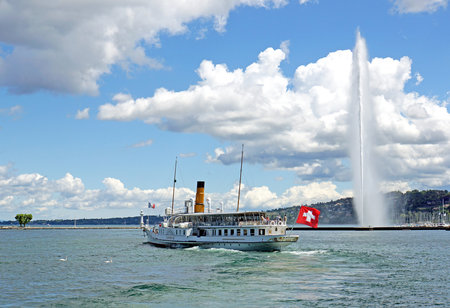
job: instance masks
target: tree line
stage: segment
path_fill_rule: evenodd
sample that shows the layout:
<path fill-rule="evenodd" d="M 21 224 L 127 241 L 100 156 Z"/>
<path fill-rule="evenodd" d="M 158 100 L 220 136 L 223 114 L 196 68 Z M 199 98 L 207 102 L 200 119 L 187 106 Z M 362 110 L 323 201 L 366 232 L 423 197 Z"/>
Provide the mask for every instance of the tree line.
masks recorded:
<path fill-rule="evenodd" d="M 388 193 L 384 195 L 390 221 L 395 224 L 416 223 L 424 223 L 428 222 L 437 223 L 444 221 L 449 222 L 450 218 L 450 193 L 446 190 L 425 190 L 423 191 L 413 190 L 403 193 L 398 191 Z M 334 201 L 323 202 L 307 205 L 316 208 L 321 211 L 319 219 L 321 224 L 357 224 L 358 222 L 356 213 L 353 206 L 353 198 L 345 198 Z M 294 224 L 296 219 L 301 205 L 297 205 L 273 210 L 267 212 L 273 217 L 278 216 L 287 216 L 288 224 Z"/>

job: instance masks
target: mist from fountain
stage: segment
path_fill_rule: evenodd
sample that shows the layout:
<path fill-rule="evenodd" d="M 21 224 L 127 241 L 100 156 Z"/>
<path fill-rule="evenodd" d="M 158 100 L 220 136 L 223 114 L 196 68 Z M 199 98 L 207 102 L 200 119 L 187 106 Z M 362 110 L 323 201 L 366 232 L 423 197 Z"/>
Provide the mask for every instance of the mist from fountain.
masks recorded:
<path fill-rule="evenodd" d="M 373 101 L 369 86 L 370 80 L 368 57 L 367 49 L 365 41 L 358 31 L 355 46 L 353 53 L 352 71 L 351 102 L 350 107 L 352 119 L 350 133 L 351 131 L 350 153 L 353 176 L 354 206 L 360 226 L 382 226 L 389 225 L 385 205 L 384 199 L 379 189 L 380 178 L 377 167 L 380 161 L 375 149 L 375 135 L 377 128 L 373 105 Z"/>

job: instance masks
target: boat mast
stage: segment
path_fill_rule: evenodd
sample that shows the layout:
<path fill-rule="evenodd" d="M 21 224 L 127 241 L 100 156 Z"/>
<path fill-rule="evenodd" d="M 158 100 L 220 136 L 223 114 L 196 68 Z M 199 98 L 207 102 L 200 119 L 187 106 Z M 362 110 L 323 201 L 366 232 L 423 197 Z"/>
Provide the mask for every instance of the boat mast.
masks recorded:
<path fill-rule="evenodd" d="M 173 188 L 172 199 L 171 215 L 173 215 L 174 211 L 174 196 L 175 192 L 176 178 L 177 159 L 177 156 L 176 158 L 174 172 Z"/>
<path fill-rule="evenodd" d="M 240 193 L 241 186 L 242 172 L 243 160 L 244 148 L 244 144 L 242 144 L 241 160 L 240 171 L 240 175 L 239 184 L 238 193 L 237 208 L 237 212 L 239 212 Z"/>

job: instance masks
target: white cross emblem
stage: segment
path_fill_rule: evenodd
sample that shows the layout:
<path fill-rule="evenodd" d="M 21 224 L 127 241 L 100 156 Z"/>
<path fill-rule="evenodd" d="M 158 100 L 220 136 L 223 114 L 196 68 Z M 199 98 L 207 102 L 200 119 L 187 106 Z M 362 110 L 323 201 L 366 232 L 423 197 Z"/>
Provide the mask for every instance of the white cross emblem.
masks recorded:
<path fill-rule="evenodd" d="M 311 218 L 313 220 L 315 220 L 315 216 L 313 215 L 312 211 L 308 211 L 308 212 L 303 213 L 303 217 L 306 217 L 306 221 L 309 222 L 311 222 Z"/>

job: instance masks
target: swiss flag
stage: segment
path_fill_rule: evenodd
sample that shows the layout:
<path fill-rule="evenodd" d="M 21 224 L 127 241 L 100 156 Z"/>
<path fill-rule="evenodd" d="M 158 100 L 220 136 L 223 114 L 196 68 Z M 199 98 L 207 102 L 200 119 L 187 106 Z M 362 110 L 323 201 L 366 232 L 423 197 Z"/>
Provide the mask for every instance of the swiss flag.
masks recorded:
<path fill-rule="evenodd" d="M 296 222 L 298 224 L 303 224 L 311 226 L 313 228 L 317 228 L 319 220 L 320 211 L 316 209 L 311 207 L 301 206 Z"/>

